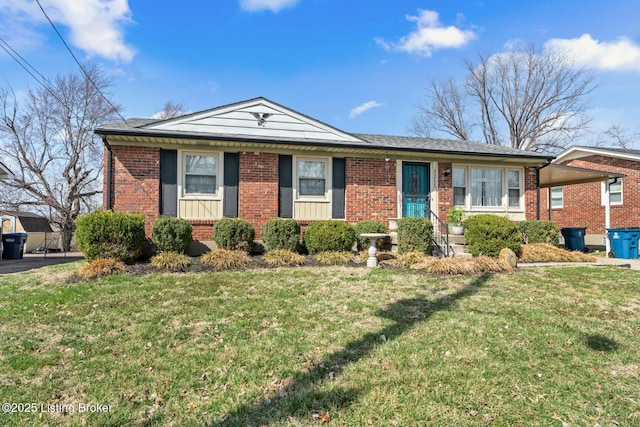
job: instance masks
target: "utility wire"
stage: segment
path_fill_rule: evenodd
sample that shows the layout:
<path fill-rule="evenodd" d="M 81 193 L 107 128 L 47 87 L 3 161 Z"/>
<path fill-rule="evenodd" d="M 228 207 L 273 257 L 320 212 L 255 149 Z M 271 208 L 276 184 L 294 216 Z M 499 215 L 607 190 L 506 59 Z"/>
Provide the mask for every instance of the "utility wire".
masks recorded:
<path fill-rule="evenodd" d="M 44 15 L 54 30 L 81 70 L 83 74 L 98 92 L 107 102 L 114 110 L 119 117 L 128 125 L 127 121 L 122 115 L 117 108 L 104 94 L 89 75 L 76 56 L 68 45 L 63 37 L 60 33 L 57 28 L 44 9 L 39 0 L 35 0 Z"/>
<path fill-rule="evenodd" d="M 14 49 L 10 46 L 8 42 L 0 36 L 0 47 L 30 75 L 48 92 L 59 102 L 62 103 L 61 99 L 51 90 L 51 85 L 47 78 L 43 75 Z M 38 76 L 33 73 L 34 71 Z"/>

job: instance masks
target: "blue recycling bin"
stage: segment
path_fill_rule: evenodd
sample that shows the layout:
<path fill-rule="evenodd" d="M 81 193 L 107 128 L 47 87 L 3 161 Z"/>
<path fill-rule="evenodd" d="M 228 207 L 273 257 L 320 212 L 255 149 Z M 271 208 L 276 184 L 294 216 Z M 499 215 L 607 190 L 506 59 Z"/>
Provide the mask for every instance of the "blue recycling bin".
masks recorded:
<path fill-rule="evenodd" d="M 2 235 L 2 239 L 3 247 L 2 258 L 7 259 L 23 259 L 24 248 L 28 235 L 27 233 L 7 233 Z"/>
<path fill-rule="evenodd" d="M 565 242 L 565 248 L 568 250 L 585 252 L 585 239 L 586 227 L 567 227 L 560 230 Z"/>
<path fill-rule="evenodd" d="M 610 229 L 607 229 L 608 237 L 611 244 L 611 251 L 609 255 L 616 258 L 631 259 L 638 259 L 639 254 L 638 250 L 638 246 L 640 238 L 640 228 L 614 228 Z"/>

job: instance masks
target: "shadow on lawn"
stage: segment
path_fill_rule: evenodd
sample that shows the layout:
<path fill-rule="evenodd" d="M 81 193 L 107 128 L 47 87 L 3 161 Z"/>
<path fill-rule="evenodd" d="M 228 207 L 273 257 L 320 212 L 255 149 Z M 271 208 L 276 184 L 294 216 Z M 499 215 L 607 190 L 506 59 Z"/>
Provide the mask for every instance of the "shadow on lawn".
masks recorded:
<path fill-rule="evenodd" d="M 336 389 L 326 393 L 316 391 L 315 387 L 324 381 L 337 377 L 345 366 L 358 361 L 372 352 L 376 346 L 381 345 L 381 335 L 388 341 L 398 338 L 411 327 L 426 320 L 435 313 L 449 309 L 459 300 L 475 294 L 490 277 L 489 273 L 478 277 L 462 289 L 432 301 L 424 298 L 411 298 L 397 301 L 378 313 L 380 317 L 390 319 L 396 322 L 374 333 L 367 333 L 360 339 L 349 343 L 342 349 L 330 355 L 326 359 L 307 370 L 300 372 L 288 381 L 286 386 L 273 395 L 253 405 L 244 405 L 212 424 L 241 426 L 250 425 L 264 425 L 291 417 L 311 419 L 312 414 L 346 407 L 359 398 L 361 391 L 354 389 Z"/>

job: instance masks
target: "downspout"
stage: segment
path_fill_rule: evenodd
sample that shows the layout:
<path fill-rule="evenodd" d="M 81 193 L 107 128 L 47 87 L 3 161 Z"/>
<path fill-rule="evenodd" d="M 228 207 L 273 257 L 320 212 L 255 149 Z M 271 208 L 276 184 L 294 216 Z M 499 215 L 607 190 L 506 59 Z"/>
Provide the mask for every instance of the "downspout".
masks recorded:
<path fill-rule="evenodd" d="M 105 135 L 102 139 L 107 149 L 107 161 L 105 175 L 105 210 L 112 210 L 112 190 L 113 158 L 112 149 L 107 140 Z"/>

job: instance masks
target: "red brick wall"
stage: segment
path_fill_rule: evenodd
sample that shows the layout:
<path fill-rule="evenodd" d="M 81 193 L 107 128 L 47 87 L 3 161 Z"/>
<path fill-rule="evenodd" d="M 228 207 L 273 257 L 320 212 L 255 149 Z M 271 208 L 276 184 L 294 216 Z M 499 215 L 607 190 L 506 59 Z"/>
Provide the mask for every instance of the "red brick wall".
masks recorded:
<path fill-rule="evenodd" d="M 628 176 L 622 179 L 623 191 L 623 206 L 611 206 L 611 224 L 612 228 L 625 227 L 640 227 L 640 162 L 609 157 L 593 155 L 579 159 L 572 160 L 562 163 L 566 165 L 621 173 Z M 563 187 L 563 209 L 553 209 L 551 219 L 561 227 L 587 227 L 586 234 L 605 234 L 605 208 L 602 204 L 601 190 L 602 186 L 600 182 L 567 186 Z M 542 219 L 548 219 L 548 193 L 546 189 L 542 194 Z"/>
<path fill-rule="evenodd" d="M 437 215 L 443 222 L 447 223 L 449 222 L 448 215 L 448 211 L 453 205 L 453 198 L 452 177 L 453 171 L 452 164 L 447 162 L 440 162 L 438 165 L 438 174 L 437 178 L 438 186 L 438 204 Z M 445 173 L 448 169 L 449 173 Z"/>
<path fill-rule="evenodd" d="M 525 218 L 528 220 L 533 220 L 537 219 L 538 206 L 537 185 L 537 177 L 536 168 L 532 167 L 525 167 L 524 173 L 525 209 Z M 540 219 L 542 219 L 542 205 L 541 208 L 541 215 Z"/>
<path fill-rule="evenodd" d="M 256 239 L 260 239 L 261 229 L 265 222 L 278 216 L 278 154 L 268 153 L 240 153 L 239 193 L 238 217 L 249 221 L 253 226 L 256 233 Z"/>
<path fill-rule="evenodd" d="M 346 158 L 346 222 L 354 223 L 364 220 L 373 220 L 381 222 L 388 227 L 388 218 L 397 218 L 396 185 L 396 163 L 382 159 L 352 158 Z"/>
<path fill-rule="evenodd" d="M 112 207 L 114 211 L 143 214 L 145 218 L 145 230 L 147 237 L 151 235 L 152 224 L 159 215 L 159 172 L 160 152 L 158 148 L 123 146 L 112 146 L 113 160 L 112 191 Z"/>

